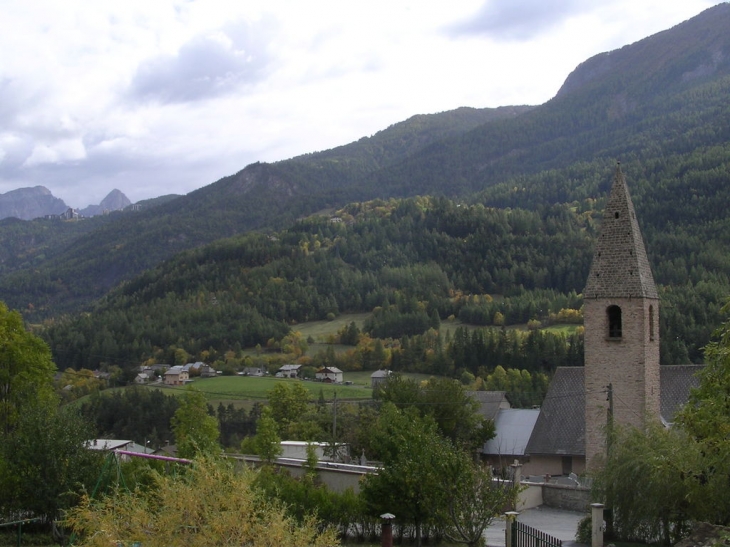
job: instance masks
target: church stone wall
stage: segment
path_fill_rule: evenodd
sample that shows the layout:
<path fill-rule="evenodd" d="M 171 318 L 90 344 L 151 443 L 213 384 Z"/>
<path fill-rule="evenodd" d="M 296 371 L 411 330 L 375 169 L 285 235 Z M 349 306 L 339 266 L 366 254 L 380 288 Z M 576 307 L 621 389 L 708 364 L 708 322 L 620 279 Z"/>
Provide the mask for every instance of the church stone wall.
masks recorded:
<path fill-rule="evenodd" d="M 589 470 L 596 457 L 605 454 L 605 429 L 607 422 L 609 405 L 607 387 L 612 384 L 615 423 L 642 427 L 648 419 L 658 419 L 660 395 L 658 318 L 658 300 L 643 298 L 597 298 L 584 301 L 585 348 L 586 430 L 586 457 Z M 607 308 L 613 305 L 621 307 L 622 333 L 621 338 L 610 338 L 608 334 L 608 319 Z"/>

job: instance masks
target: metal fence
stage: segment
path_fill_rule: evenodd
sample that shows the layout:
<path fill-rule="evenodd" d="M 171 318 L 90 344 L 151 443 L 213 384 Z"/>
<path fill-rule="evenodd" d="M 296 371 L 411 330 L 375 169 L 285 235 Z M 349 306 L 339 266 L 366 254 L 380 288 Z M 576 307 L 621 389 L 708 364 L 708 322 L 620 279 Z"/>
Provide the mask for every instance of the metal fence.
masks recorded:
<path fill-rule="evenodd" d="M 512 523 L 512 545 L 507 547 L 562 547 L 562 540 L 558 539 L 543 532 L 515 520 Z"/>
<path fill-rule="evenodd" d="M 0 528 L 9 527 L 15 527 L 17 531 L 17 547 L 20 547 L 22 539 L 22 530 L 23 524 L 27 524 L 40 521 L 40 518 L 28 518 L 14 521 L 6 522 L 0 522 Z"/>

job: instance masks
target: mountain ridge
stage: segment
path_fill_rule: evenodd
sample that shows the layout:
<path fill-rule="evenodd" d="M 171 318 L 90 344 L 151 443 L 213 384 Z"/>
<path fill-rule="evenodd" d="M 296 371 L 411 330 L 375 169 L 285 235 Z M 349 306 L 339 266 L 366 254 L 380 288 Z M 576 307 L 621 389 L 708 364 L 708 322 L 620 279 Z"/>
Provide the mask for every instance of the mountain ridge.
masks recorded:
<path fill-rule="evenodd" d="M 55 197 L 49 189 L 39 185 L 39 186 L 14 189 L 4 194 L 0 194 L 0 220 L 11 217 L 23 220 L 32 220 L 45 217 L 62 215 L 70 208 L 62 199 Z M 78 212 L 81 216 L 90 217 L 110 212 L 122 210 L 133 204 L 120 190 L 114 189 L 104 198 L 99 205 L 90 205 Z"/>
<path fill-rule="evenodd" d="M 28 220 L 41 217 L 48 215 L 59 214 L 65 211 L 68 207 L 62 199 L 55 197 L 45 186 L 40 186 L 21 188 L 9 191 L 4 194 L 0 194 L 0 219 L 11 217 L 17 218 L 23 220 Z"/>
<path fill-rule="evenodd" d="M 98 223 L 98 229 L 81 234 L 66 247 L 26 249 L 22 268 L 10 257 L 0 281 L 0 298 L 12 300 L 9 305 L 24 308 L 30 300 L 24 295 L 17 297 L 11 287 L 28 286 L 33 295 L 33 317 L 42 317 L 81 309 L 115 285 L 181 251 L 250 230 L 275 230 L 317 211 L 359 201 L 418 195 L 444 196 L 486 205 L 533 208 L 584 200 L 600 200 L 604 183 L 599 174 L 620 158 L 635 182 L 638 210 L 650 181 L 662 180 L 662 172 L 669 174 L 666 157 L 679 158 L 687 167 L 673 165 L 671 173 L 703 169 L 694 155 L 725 158 L 724 144 L 730 141 L 730 110 L 725 99 L 730 92 L 728 28 L 730 24 L 730 6 L 723 3 L 673 28 L 610 53 L 617 65 L 601 71 L 603 57 L 579 65 L 554 98 L 542 105 L 489 109 L 485 112 L 463 109 L 423 118 L 416 116 L 373 135 L 337 148 L 272 163 L 254 163 L 234 174 L 151 210 Z M 670 210 L 675 195 L 667 191 L 657 209 Z M 717 60 L 711 71 L 706 68 L 708 58 Z M 671 180 L 672 188 L 682 188 L 682 181 Z M 713 185 L 719 175 L 709 174 Z M 672 48 L 661 47 L 669 40 Z M 557 183 L 564 176 L 568 184 Z M 657 66 L 647 73 L 646 66 Z"/>

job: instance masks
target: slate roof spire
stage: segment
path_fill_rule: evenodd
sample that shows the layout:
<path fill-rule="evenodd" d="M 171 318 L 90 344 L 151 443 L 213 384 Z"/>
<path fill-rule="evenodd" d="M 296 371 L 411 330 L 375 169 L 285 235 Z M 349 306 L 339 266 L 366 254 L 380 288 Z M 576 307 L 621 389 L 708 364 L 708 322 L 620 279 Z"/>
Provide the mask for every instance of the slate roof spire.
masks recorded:
<path fill-rule="evenodd" d="M 616 168 L 614 180 L 607 202 L 599 235 L 596 244 L 589 275 L 584 292 L 584 299 L 603 298 L 636 298 L 640 297 L 658 299 L 658 295 L 632 201 L 619 163 Z"/>

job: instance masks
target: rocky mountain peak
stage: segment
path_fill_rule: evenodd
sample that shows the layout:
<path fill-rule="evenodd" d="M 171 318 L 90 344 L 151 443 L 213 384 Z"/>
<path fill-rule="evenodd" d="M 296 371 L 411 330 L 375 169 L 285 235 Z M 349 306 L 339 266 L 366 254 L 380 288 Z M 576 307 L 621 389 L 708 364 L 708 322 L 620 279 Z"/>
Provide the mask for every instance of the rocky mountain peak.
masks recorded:
<path fill-rule="evenodd" d="M 46 187 L 40 186 L 16 189 L 0 195 L 0 219 L 11 217 L 18 218 L 24 220 L 29 220 L 53 214 L 60 214 L 66 211 L 68 207 L 62 199 L 54 197 L 50 191 Z"/>
<path fill-rule="evenodd" d="M 118 189 L 114 189 L 103 199 L 99 205 L 90 205 L 80 211 L 80 215 L 88 217 L 103 214 L 109 212 L 122 210 L 133 203 Z"/>

